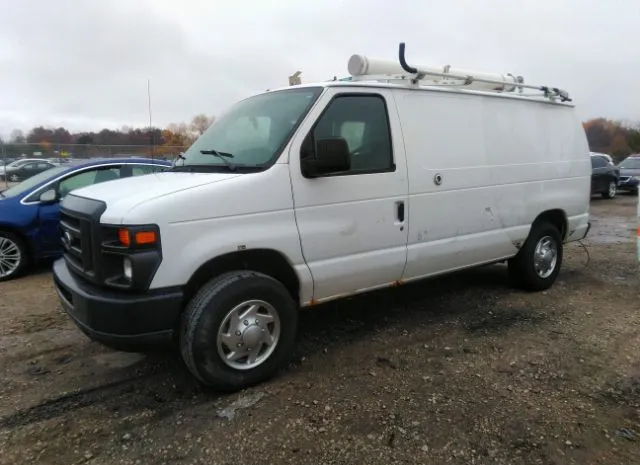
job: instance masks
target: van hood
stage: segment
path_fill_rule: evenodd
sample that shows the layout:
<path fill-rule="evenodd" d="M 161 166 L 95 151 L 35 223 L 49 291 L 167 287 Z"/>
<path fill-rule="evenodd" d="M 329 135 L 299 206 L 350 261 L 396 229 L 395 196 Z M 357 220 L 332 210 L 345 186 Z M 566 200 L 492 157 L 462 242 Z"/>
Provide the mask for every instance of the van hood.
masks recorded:
<path fill-rule="evenodd" d="M 72 195 L 106 202 L 109 208 L 116 207 L 120 210 L 128 210 L 146 201 L 200 186 L 228 180 L 243 175 L 236 173 L 199 173 L 177 172 L 163 172 L 160 173 L 114 180 L 81 188 L 73 191 Z"/>

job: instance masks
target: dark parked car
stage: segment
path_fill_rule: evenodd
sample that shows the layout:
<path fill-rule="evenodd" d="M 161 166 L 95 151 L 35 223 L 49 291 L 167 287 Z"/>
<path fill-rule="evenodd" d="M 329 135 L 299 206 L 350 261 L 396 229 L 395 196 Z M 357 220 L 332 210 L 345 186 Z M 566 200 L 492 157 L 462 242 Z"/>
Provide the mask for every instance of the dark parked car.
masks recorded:
<path fill-rule="evenodd" d="M 46 160 L 33 160 L 25 159 L 16 161 L 6 166 L 0 176 L 0 180 L 14 182 L 19 182 L 30 178 L 35 175 L 43 172 L 56 166 L 56 165 Z"/>
<path fill-rule="evenodd" d="M 600 194 L 605 198 L 611 199 L 615 197 L 617 190 L 618 181 L 620 174 L 618 168 L 610 163 L 607 158 L 601 155 L 591 155 L 592 172 L 591 181 L 591 194 Z"/>
<path fill-rule="evenodd" d="M 640 154 L 636 154 L 628 157 L 619 164 L 618 167 L 620 174 L 618 185 L 618 190 L 632 193 L 637 195 L 638 193 L 640 182 Z"/>
<path fill-rule="evenodd" d="M 121 178 L 150 174 L 165 170 L 171 166 L 170 162 L 141 158 L 94 160 L 62 165 L 36 175 L 0 193 L 0 281 L 5 281 L 16 277 L 30 264 L 39 260 L 52 259 L 61 255 L 63 251 L 59 229 L 59 201 L 71 191 L 86 186 Z"/>
<path fill-rule="evenodd" d="M 3 167 L 12 163 L 17 160 L 16 158 L 2 157 L 0 157 L 0 167 Z"/>

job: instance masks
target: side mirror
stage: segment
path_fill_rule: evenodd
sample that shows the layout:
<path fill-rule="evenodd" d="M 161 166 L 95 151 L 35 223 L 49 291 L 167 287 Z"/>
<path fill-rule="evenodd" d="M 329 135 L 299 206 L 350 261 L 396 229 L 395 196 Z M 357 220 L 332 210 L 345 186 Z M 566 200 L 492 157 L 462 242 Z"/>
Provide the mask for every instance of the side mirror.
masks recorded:
<path fill-rule="evenodd" d="M 50 189 L 41 193 L 39 200 L 42 204 L 49 204 L 54 203 L 58 200 L 58 196 L 56 190 L 54 189 Z"/>
<path fill-rule="evenodd" d="M 309 157 L 301 159 L 303 174 L 308 177 L 316 177 L 328 174 L 349 171 L 351 167 L 351 158 L 347 142 L 344 138 L 338 137 L 334 138 L 321 139 L 316 141 L 315 154 L 314 158 Z"/>

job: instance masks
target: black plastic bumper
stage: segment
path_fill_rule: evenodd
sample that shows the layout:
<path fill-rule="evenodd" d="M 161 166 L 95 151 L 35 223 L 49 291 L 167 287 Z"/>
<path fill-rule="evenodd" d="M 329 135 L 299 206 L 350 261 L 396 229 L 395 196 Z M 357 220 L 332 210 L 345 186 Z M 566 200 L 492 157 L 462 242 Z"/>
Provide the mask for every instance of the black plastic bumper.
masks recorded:
<path fill-rule="evenodd" d="M 54 262 L 53 273 L 56 290 L 65 310 L 75 323 L 89 338 L 115 348 L 126 350 L 136 350 L 140 347 L 150 347 L 170 343 L 173 337 L 173 332 L 181 311 L 183 295 L 180 290 L 166 289 L 135 295 L 109 291 L 91 284 L 74 276 L 68 269 L 63 258 Z"/>

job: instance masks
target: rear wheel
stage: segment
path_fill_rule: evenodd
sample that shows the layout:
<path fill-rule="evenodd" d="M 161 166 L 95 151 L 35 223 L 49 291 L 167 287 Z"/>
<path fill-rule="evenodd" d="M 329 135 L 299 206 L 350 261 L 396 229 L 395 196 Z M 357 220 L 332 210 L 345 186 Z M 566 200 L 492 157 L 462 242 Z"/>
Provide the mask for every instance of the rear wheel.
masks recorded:
<path fill-rule="evenodd" d="M 529 236 L 516 256 L 509 261 L 509 274 L 512 281 L 516 286 L 529 291 L 539 291 L 549 288 L 555 281 L 560 270 L 563 254 L 563 246 L 560 233 L 554 225 L 546 221 L 534 224 Z"/>
<path fill-rule="evenodd" d="M 270 378 L 284 365 L 294 346 L 297 327 L 298 310 L 294 300 L 282 284 L 269 276 L 250 271 L 238 271 L 225 274 L 213 279 L 202 288 L 191 301 L 183 314 L 180 335 L 180 346 L 183 359 L 191 372 L 205 384 L 219 390 L 233 391 L 245 388 Z"/>
<path fill-rule="evenodd" d="M 18 277 L 24 270 L 28 263 L 28 253 L 23 241 L 19 237 L 12 233 L 0 231 L 0 281 L 7 281 Z"/>
<path fill-rule="evenodd" d="M 607 199 L 612 199 L 616 196 L 617 190 L 617 184 L 615 180 L 611 180 L 607 186 L 607 190 L 602 193 L 602 196 Z"/>

